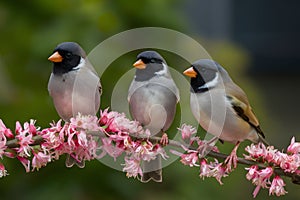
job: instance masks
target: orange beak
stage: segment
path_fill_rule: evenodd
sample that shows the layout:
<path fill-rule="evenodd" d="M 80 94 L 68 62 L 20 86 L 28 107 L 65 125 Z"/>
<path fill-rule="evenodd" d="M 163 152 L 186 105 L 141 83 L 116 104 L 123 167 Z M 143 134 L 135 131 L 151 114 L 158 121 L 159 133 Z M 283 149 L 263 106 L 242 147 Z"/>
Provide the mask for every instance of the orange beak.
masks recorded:
<path fill-rule="evenodd" d="M 145 69 L 146 68 L 146 64 L 140 59 L 134 63 L 133 66 L 138 69 Z"/>
<path fill-rule="evenodd" d="M 54 62 L 62 62 L 63 58 L 57 51 L 51 55 L 48 59 L 49 61 Z"/>
<path fill-rule="evenodd" d="M 183 74 L 192 78 L 196 78 L 197 74 L 196 70 L 195 72 L 193 68 L 194 67 L 191 67 L 189 68 L 183 72 Z"/>

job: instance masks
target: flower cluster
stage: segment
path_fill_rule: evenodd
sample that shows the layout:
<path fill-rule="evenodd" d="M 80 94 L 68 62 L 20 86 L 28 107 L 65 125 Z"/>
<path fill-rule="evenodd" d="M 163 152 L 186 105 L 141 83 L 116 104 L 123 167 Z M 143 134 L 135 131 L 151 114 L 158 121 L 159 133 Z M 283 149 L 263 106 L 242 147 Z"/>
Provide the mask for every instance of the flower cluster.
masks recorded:
<path fill-rule="evenodd" d="M 267 167 L 263 169 L 258 170 L 258 166 L 254 165 L 249 168 L 245 168 L 248 170 L 248 174 L 247 172 L 246 177 L 249 181 L 250 179 L 255 186 L 256 184 L 256 187 L 253 193 L 253 197 L 255 198 L 261 188 L 269 188 L 269 195 L 274 195 L 275 193 L 278 197 L 287 193 L 284 188 L 285 184 L 283 180 L 277 174 L 271 183 L 271 178 L 274 172 L 273 168 L 271 167 Z"/>
<path fill-rule="evenodd" d="M 220 152 L 216 146 L 212 146 L 199 138 L 200 137 L 192 135 L 196 133 L 195 128 L 189 125 L 183 124 L 181 128 L 178 128 L 181 132 L 182 139 L 185 141 L 188 141 L 188 147 L 181 145 L 185 153 L 180 153 L 176 151 L 171 151 L 172 153 L 181 157 L 180 162 L 191 167 L 199 167 L 200 175 L 199 173 L 200 178 L 210 177 L 214 177 L 221 184 L 223 184 L 220 178 L 228 176 L 230 171 L 226 168 L 228 167 L 224 163 L 220 163 L 217 159 L 210 161 L 204 157 L 209 151 Z"/>
<path fill-rule="evenodd" d="M 290 144 L 287 149 L 287 154 L 276 149 L 272 146 L 266 147 L 263 143 L 256 144 L 252 144 L 245 149 L 248 154 L 243 156 L 247 160 L 255 161 L 256 163 L 260 163 L 260 165 L 253 165 L 246 169 L 248 172 L 245 177 L 256 186 L 252 196 L 256 197 L 261 188 L 269 189 L 269 195 L 275 195 L 279 196 L 284 195 L 288 192 L 284 189 L 285 184 L 282 178 L 277 174 L 276 174 L 274 169 L 280 169 L 285 173 L 294 173 L 300 176 L 300 142 L 295 142 L 295 138 L 293 137 Z M 175 154 L 181 156 L 181 162 L 185 165 L 192 167 L 199 167 L 200 174 L 200 178 L 213 177 L 221 184 L 223 184 L 221 178 L 228 176 L 230 172 L 232 172 L 231 166 L 226 163 L 228 156 L 225 162 L 220 162 L 216 159 L 209 161 L 208 158 L 203 158 L 203 149 L 210 150 L 218 152 L 218 148 L 209 146 L 198 137 L 192 137 L 194 130 L 193 126 L 184 125 L 179 129 L 181 132 L 183 141 L 189 141 L 189 147 L 181 146 L 186 153 L 180 153 L 176 151 L 171 152 Z"/>
<path fill-rule="evenodd" d="M 115 159 L 124 153 L 125 155 L 125 161 L 123 171 L 127 172 L 127 177 L 136 177 L 142 174 L 141 165 L 141 161 L 149 161 L 155 159 L 158 155 L 165 159 L 167 158 L 166 151 L 157 143 L 152 143 L 149 139 L 150 134 L 149 130 L 144 130 L 137 121 L 131 121 L 122 113 L 111 111 L 105 110 L 100 112 L 100 118 L 93 116 L 84 116 L 80 114 L 63 124 L 61 120 L 56 123 L 51 123 L 49 128 L 42 129 L 36 126 L 34 120 L 30 120 L 30 122 L 26 122 L 22 125 L 20 122 L 16 122 L 16 127 L 14 132 L 7 128 L 0 119 L 0 159 L 4 156 L 12 158 L 16 158 L 22 163 L 25 168 L 26 172 L 37 170 L 45 166 L 51 161 L 59 159 L 61 155 L 67 154 L 66 167 L 72 167 L 75 163 L 80 167 L 84 167 L 85 161 L 89 161 L 93 159 L 99 159 L 106 155 Z M 0 178 L 8 174 L 4 166 L 0 161 Z"/>
<path fill-rule="evenodd" d="M 158 143 L 154 144 L 149 139 L 150 134 L 149 130 L 144 130 L 137 121 L 131 121 L 127 119 L 125 115 L 114 111 L 110 112 L 109 113 L 107 109 L 101 112 L 99 121 L 100 125 L 104 127 L 104 132 L 108 137 L 102 138 L 102 146 L 100 147 L 102 150 L 101 157 L 107 154 L 115 159 L 121 155 L 121 154 L 125 153 L 125 161 L 123 171 L 127 173 L 127 177 L 133 177 L 135 178 L 142 175 L 141 163 L 144 161 L 154 160 L 158 155 L 165 159 L 168 157 L 166 153 L 162 147 Z"/>
<path fill-rule="evenodd" d="M 92 135 L 88 135 L 86 131 L 99 131 L 100 127 L 97 124 L 97 117 L 91 116 L 83 116 L 79 115 L 75 118 L 72 118 L 70 123 L 62 124 L 61 119 L 56 123 L 51 124 L 50 128 L 41 129 L 35 125 L 35 121 L 25 122 L 23 125 L 17 120 L 14 132 L 7 128 L 0 119 L 0 159 L 4 156 L 12 158 L 16 158 L 22 163 L 25 168 L 26 172 L 38 170 L 42 167 L 47 165 L 47 163 L 59 158 L 62 154 L 68 154 L 72 159 L 78 163 L 84 163 L 85 160 L 90 160 L 96 158 L 97 142 L 93 139 Z M 0 163 L 0 177 L 7 175 L 7 171 L 2 163 Z M 11 139 L 9 144 L 7 138 Z M 35 141 L 41 141 L 38 143 Z"/>
<path fill-rule="evenodd" d="M 249 181 L 250 179 L 255 186 L 256 184 L 256 189 L 254 190 L 253 195 L 255 197 L 261 188 L 269 188 L 269 194 L 275 194 L 278 196 L 283 195 L 287 193 L 284 188 L 285 184 L 282 178 L 274 172 L 274 169 L 281 169 L 287 173 L 295 173 L 300 175 L 300 142 L 295 142 L 295 138 L 293 137 L 290 144 L 287 149 L 287 153 L 282 152 L 276 149 L 272 146 L 267 147 L 263 144 L 252 144 L 245 149 L 248 154 L 243 156 L 247 159 L 255 161 L 263 164 L 267 167 L 263 169 L 259 169 L 257 165 L 254 165 L 249 168 L 245 168 L 249 171 L 246 176 Z"/>
<path fill-rule="evenodd" d="M 18 159 L 25 168 L 26 172 L 37 170 L 51 162 L 60 158 L 62 154 L 67 154 L 66 166 L 70 167 L 76 164 L 80 167 L 84 167 L 86 161 L 103 158 L 105 156 L 110 156 L 115 160 L 123 155 L 124 156 L 123 171 L 126 172 L 127 177 L 141 177 L 143 172 L 141 166 L 143 162 L 148 162 L 157 158 L 158 156 L 167 159 L 168 157 L 164 149 L 159 142 L 159 138 L 151 138 L 150 130 L 144 130 L 140 124 L 136 121 L 132 121 L 126 118 L 125 114 L 106 109 L 100 112 L 100 117 L 92 116 L 84 116 L 79 114 L 68 122 L 63 123 L 62 120 L 51 123 L 49 128 L 42 129 L 36 125 L 36 120 L 31 120 L 22 124 L 17 121 L 15 129 L 13 131 L 5 126 L 0 118 L 0 160 L 5 157 Z M 223 184 L 221 179 L 229 175 L 232 171 L 231 167 L 236 168 L 236 163 L 239 162 L 249 165 L 248 172 L 245 177 L 256 186 L 252 196 L 256 197 L 261 188 L 269 189 L 269 195 L 275 195 L 279 196 L 287 193 L 284 187 L 286 185 L 280 175 L 300 176 L 300 143 L 293 138 L 285 153 L 276 149 L 272 146 L 267 147 L 263 144 L 252 144 L 245 149 L 248 154 L 244 155 L 244 158 L 237 158 L 236 153 L 238 146 L 237 144 L 232 153 L 225 159 L 226 155 L 219 153 L 219 150 L 212 144 L 214 140 L 208 141 L 201 140 L 199 136 L 195 136 L 196 129 L 189 125 L 184 124 L 178 129 L 181 133 L 182 141 L 170 141 L 169 145 L 181 149 L 183 153 L 171 149 L 170 152 L 179 156 L 183 164 L 191 167 L 195 167 L 199 168 L 199 174 L 200 178 L 214 177 L 220 184 Z M 9 175 L 3 163 L 0 161 L 0 178 Z M 219 163 L 219 159 L 226 160 Z"/>

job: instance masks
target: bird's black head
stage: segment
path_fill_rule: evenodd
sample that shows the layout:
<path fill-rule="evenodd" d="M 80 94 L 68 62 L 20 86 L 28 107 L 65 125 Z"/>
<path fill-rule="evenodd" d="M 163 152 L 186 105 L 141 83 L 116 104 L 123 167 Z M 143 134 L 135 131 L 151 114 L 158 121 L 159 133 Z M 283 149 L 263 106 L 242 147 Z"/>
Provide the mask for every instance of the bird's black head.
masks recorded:
<path fill-rule="evenodd" d="M 165 67 L 167 67 L 166 61 L 164 59 L 160 54 L 154 51 L 144 51 L 137 56 L 137 61 L 132 65 L 137 68 L 135 80 L 138 81 L 144 81 L 148 80 L 157 75 L 164 75 L 165 71 L 166 71 Z"/>
<path fill-rule="evenodd" d="M 191 83 L 190 81 L 191 87 L 191 92 L 200 93 L 205 92 L 212 88 L 218 83 L 214 82 L 214 81 L 219 71 L 219 66 L 215 61 L 207 59 L 201 59 L 192 64 L 190 68 L 185 71 L 184 74 L 191 77 Z"/>
<path fill-rule="evenodd" d="M 73 42 L 65 42 L 60 44 L 54 49 L 53 54 L 47 59 L 54 63 L 53 68 L 53 73 L 56 74 L 63 74 L 76 69 L 78 66 L 80 62 L 81 58 L 85 58 L 86 54 L 82 48 L 77 43 Z"/>

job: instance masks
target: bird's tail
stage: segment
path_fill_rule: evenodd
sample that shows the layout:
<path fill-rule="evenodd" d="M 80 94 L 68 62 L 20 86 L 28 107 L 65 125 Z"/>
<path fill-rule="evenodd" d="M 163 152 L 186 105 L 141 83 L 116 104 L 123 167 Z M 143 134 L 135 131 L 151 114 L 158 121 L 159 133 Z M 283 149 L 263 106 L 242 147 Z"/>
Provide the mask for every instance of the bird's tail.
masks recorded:
<path fill-rule="evenodd" d="M 74 166 L 75 163 L 79 168 L 84 168 L 85 166 L 85 162 L 84 160 L 80 161 L 79 161 L 74 158 L 69 154 L 68 153 L 65 163 L 66 167 L 70 168 Z"/>
<path fill-rule="evenodd" d="M 140 181 L 144 183 L 146 183 L 152 180 L 156 182 L 162 182 L 162 171 L 161 156 L 158 155 L 154 160 L 148 161 L 143 161 L 142 166 L 143 176 L 142 176 Z"/>

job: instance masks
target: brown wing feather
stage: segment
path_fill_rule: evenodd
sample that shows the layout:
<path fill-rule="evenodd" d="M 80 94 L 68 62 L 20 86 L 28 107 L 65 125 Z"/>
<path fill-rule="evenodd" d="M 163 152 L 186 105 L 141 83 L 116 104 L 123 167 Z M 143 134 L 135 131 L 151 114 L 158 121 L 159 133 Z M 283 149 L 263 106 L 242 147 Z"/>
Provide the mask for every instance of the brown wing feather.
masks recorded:
<path fill-rule="evenodd" d="M 265 138 L 264 134 L 261 129 L 259 125 L 259 122 L 254 113 L 250 105 L 247 97 L 243 90 L 241 88 L 234 84 L 232 84 L 225 86 L 227 87 L 226 91 L 228 100 L 231 102 L 233 108 L 236 112 L 238 116 L 239 116 L 248 123 L 264 138 Z"/>

